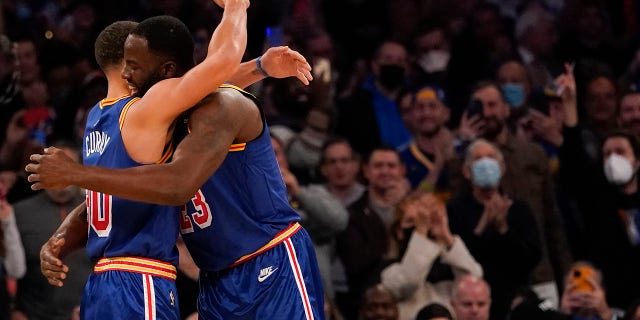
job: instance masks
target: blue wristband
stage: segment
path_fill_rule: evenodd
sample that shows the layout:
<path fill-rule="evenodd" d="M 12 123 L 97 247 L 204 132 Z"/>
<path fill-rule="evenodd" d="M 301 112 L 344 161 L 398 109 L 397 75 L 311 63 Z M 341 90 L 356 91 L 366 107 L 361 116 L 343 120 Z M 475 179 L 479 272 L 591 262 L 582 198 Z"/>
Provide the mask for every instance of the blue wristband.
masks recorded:
<path fill-rule="evenodd" d="M 270 77 L 270 75 L 262 68 L 261 64 L 261 60 L 262 56 L 258 56 L 256 60 L 256 66 L 258 71 L 265 77 Z"/>

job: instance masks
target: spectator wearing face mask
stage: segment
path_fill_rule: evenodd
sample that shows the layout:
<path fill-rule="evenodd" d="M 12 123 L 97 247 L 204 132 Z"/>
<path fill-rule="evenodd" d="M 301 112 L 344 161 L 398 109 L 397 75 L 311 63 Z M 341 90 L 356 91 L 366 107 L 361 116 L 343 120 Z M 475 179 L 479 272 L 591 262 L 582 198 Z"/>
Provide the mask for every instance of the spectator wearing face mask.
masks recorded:
<path fill-rule="evenodd" d="M 506 101 L 513 109 L 518 109 L 527 105 L 528 99 L 531 92 L 532 91 L 531 84 L 526 68 L 523 63 L 518 60 L 507 60 L 499 65 L 497 71 L 497 79 L 505 96 Z"/>
<path fill-rule="evenodd" d="M 592 167 L 585 161 L 580 162 L 578 158 L 567 157 L 577 148 L 568 148 L 579 144 L 576 134 L 567 135 L 565 139 L 566 149 L 562 150 L 565 158 L 561 160 L 568 164 L 563 168 L 572 179 L 575 195 L 584 220 L 585 246 L 584 255 L 577 258 L 591 261 L 600 270 L 605 281 L 607 302 L 613 307 L 624 308 L 635 298 L 640 297 L 640 275 L 638 271 L 640 267 L 640 194 L 638 186 L 638 169 L 640 165 L 640 149 L 636 136 L 626 131 L 614 131 L 604 137 L 601 149 L 602 157 L 600 164 Z"/>
<path fill-rule="evenodd" d="M 579 121 L 577 107 L 566 108 L 563 131 L 564 143 L 559 150 L 560 162 L 560 176 L 564 189 L 570 191 L 581 213 L 583 246 L 581 254 L 575 258 L 591 261 L 600 269 L 607 284 L 607 300 L 612 307 L 625 308 L 634 298 L 640 296 L 636 289 L 640 287 L 640 276 L 636 270 L 640 270 L 640 229 L 640 218 L 637 213 L 640 207 L 640 194 L 638 190 L 638 172 L 640 153 L 637 136 L 628 130 L 613 130 L 602 136 L 601 141 L 594 152 L 585 147 L 585 136 Z M 594 163 L 593 152 L 599 155 Z M 604 101 L 607 94 L 597 101 Z"/>
<path fill-rule="evenodd" d="M 361 86 L 350 95 L 337 101 L 337 115 L 336 134 L 345 137 L 359 154 L 368 154 L 376 145 L 385 144 L 396 148 L 410 141 L 410 133 L 403 121 L 397 103 L 398 97 L 402 89 L 408 82 L 407 70 L 409 66 L 407 49 L 402 44 L 391 41 L 384 41 L 375 52 L 370 62 L 370 73 Z"/>
<path fill-rule="evenodd" d="M 436 85 L 442 87 L 446 86 L 446 79 L 449 61 L 450 59 L 451 37 L 448 31 L 443 24 L 434 23 L 430 21 L 419 27 L 417 34 L 412 40 L 415 59 L 415 64 L 412 70 L 412 81 L 417 85 L 421 86 L 425 84 Z"/>
<path fill-rule="evenodd" d="M 485 279 L 491 287 L 491 319 L 504 319 L 518 287 L 528 285 L 533 270 L 540 260 L 541 256 L 540 234 L 529 206 L 524 202 L 504 193 L 499 186 L 504 172 L 510 169 L 506 166 L 502 153 L 496 146 L 483 139 L 478 139 L 468 146 L 463 167 L 463 175 L 472 183 L 471 191 L 462 193 L 448 202 L 447 207 L 451 232 L 459 235 L 467 245 L 470 252 L 482 267 Z"/>
<path fill-rule="evenodd" d="M 542 258 L 535 269 L 531 279 L 536 292 L 541 298 L 549 299 L 556 307 L 559 299 L 558 288 L 561 284 L 561 280 L 572 259 L 565 228 L 554 191 L 555 185 L 549 164 L 549 158 L 542 147 L 538 143 L 524 139 L 516 135 L 507 125 L 512 110 L 508 105 L 498 83 L 494 82 L 480 81 L 472 88 L 471 106 L 464 114 L 457 134 L 462 146 L 476 138 L 481 137 L 497 146 L 504 157 L 504 162 L 508 170 L 504 171 L 500 184 L 501 189 L 512 197 L 526 202 L 535 218 L 542 242 Z M 464 189 L 469 180 L 464 178 L 460 170 L 464 166 L 451 164 L 451 181 L 453 191 Z"/>

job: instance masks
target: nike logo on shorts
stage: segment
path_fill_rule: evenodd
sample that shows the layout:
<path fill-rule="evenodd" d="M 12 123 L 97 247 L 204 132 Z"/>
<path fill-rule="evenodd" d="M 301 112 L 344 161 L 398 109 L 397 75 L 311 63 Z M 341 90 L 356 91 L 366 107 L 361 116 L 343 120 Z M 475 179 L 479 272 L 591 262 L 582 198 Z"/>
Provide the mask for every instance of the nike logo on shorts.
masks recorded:
<path fill-rule="evenodd" d="M 269 266 L 260 270 L 258 277 L 258 281 L 261 282 L 265 281 L 265 280 L 275 272 L 279 269 L 277 268 L 273 268 L 273 266 Z"/>

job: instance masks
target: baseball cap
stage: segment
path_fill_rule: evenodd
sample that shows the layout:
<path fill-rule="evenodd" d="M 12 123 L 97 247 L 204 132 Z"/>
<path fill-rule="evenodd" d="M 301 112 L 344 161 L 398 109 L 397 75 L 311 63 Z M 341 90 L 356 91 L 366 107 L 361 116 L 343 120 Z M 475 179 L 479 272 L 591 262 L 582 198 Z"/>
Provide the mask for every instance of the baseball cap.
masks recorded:
<path fill-rule="evenodd" d="M 414 96 L 415 100 L 428 99 L 436 99 L 446 104 L 446 97 L 445 93 L 443 89 L 437 86 L 431 85 L 427 85 L 429 86 L 424 86 L 420 88 L 415 92 Z"/>
<path fill-rule="evenodd" d="M 532 92 L 529 98 L 529 104 L 534 107 L 540 107 L 545 108 L 553 101 L 561 101 L 562 97 L 557 94 L 556 90 L 549 86 L 545 86 L 537 89 Z"/>

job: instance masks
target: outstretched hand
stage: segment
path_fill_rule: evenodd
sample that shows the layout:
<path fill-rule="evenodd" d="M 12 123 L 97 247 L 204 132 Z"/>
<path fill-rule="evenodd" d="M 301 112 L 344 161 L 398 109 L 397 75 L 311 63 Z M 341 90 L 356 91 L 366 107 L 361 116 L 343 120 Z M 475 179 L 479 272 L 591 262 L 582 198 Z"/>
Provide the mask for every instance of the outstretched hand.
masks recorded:
<path fill-rule="evenodd" d="M 313 78 L 311 72 L 312 68 L 303 55 L 296 51 L 291 49 L 287 46 L 271 47 L 262 55 L 261 62 L 262 69 L 272 77 L 277 78 L 284 78 L 294 76 L 300 80 L 303 84 L 308 85 Z"/>
<path fill-rule="evenodd" d="M 566 71 L 554 80 L 555 87 L 559 88 L 559 93 L 562 99 L 565 116 L 564 119 L 564 125 L 571 127 L 577 125 L 578 120 L 576 85 L 573 69 L 574 68 L 572 64 L 565 63 L 564 67 Z"/>
<path fill-rule="evenodd" d="M 46 277 L 49 283 L 54 286 L 61 287 L 63 286 L 63 281 L 66 277 L 69 270 L 68 266 L 64 265 L 59 258 L 60 252 L 65 243 L 65 238 L 61 235 L 58 234 L 51 237 L 41 248 L 40 254 L 41 270 L 42 274 Z"/>
<path fill-rule="evenodd" d="M 37 190 L 45 189 L 58 190 L 63 189 L 71 184 L 68 180 L 69 174 L 74 173 L 74 168 L 78 166 L 78 163 L 68 156 L 63 150 L 53 147 L 44 148 L 44 154 L 33 154 L 29 157 L 32 162 L 25 167 L 25 171 L 29 172 L 28 181 L 33 183 L 30 189 Z"/>

